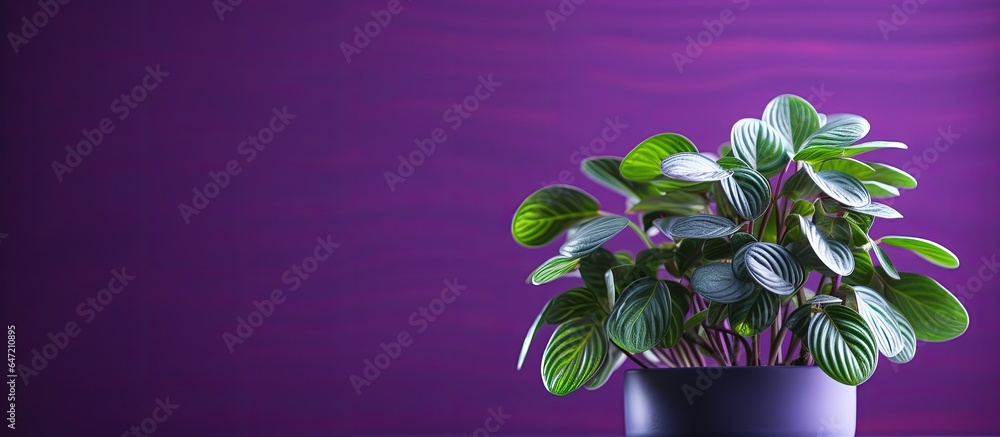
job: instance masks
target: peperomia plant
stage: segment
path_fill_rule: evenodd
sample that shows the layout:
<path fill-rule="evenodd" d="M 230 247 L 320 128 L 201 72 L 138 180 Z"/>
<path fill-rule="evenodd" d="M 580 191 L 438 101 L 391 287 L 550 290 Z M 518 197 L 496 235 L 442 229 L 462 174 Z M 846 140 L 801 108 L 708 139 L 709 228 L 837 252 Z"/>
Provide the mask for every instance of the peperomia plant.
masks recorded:
<path fill-rule="evenodd" d="M 900 188 L 914 188 L 917 180 L 899 168 L 853 158 L 873 150 L 907 148 L 900 142 L 876 141 L 854 144 L 868 133 L 871 125 L 862 117 L 845 114 L 824 116 L 799 96 L 782 95 L 768 103 L 761 118 L 736 121 L 718 159 L 702 153 L 684 136 L 670 132 L 645 139 L 623 158 L 601 157 L 582 161 L 582 171 L 597 182 L 626 197 L 626 216 L 602 211 L 597 201 L 582 190 L 566 185 L 548 186 L 530 195 L 515 212 L 511 230 L 516 242 L 528 247 L 542 246 L 567 233 L 559 253 L 534 270 L 528 281 L 538 286 L 568 275 L 581 278 L 583 284 L 553 297 L 542 309 L 524 341 L 518 362 L 519 370 L 537 330 L 545 324 L 557 325 L 542 355 L 541 372 L 544 385 L 552 394 L 565 395 L 585 385 L 590 390 L 601 386 L 628 358 L 641 367 L 679 367 L 761 365 L 817 365 L 839 383 L 859 385 L 874 373 L 880 353 L 893 362 L 903 363 L 913 359 L 917 340 L 942 341 L 958 337 L 968 327 L 968 314 L 960 302 L 935 280 L 919 274 L 898 272 L 883 249 L 888 246 L 908 250 L 941 267 L 956 268 L 960 262 L 953 253 L 933 241 L 907 236 L 870 237 L 874 219 L 899 219 L 901 213 L 871 198 L 898 196 Z M 633 255 L 627 251 L 610 252 L 602 246 L 626 228 L 632 228 L 647 248 Z M 671 241 L 653 243 L 660 233 Z M 814 288 L 806 285 L 815 276 Z"/>

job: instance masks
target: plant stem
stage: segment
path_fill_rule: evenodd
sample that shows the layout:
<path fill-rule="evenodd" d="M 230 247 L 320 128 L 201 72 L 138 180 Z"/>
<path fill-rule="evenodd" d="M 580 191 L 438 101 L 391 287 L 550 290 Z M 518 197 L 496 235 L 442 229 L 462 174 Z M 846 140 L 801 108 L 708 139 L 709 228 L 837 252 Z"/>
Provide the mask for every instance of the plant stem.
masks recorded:
<path fill-rule="evenodd" d="M 650 368 L 645 364 L 613 342 L 610 342 L 617 348 L 630 359 L 634 362 L 641 367 L 645 369 L 646 369 Z"/>
<path fill-rule="evenodd" d="M 839 290 L 841 283 L 841 279 L 842 279 L 840 275 L 836 275 L 836 276 L 832 278 L 832 280 L 831 295 L 835 295 Z"/>
<path fill-rule="evenodd" d="M 787 331 L 786 327 L 782 322 L 782 314 L 781 307 L 779 307 L 779 312 L 775 322 L 776 325 L 772 325 L 772 331 L 774 331 L 771 342 L 771 353 L 769 359 L 769 365 L 775 365 L 781 361 L 781 352 L 785 336 Z"/>
<path fill-rule="evenodd" d="M 653 248 L 654 246 L 652 242 L 646 233 L 641 230 L 635 223 L 630 220 L 629 219 L 628 226 L 631 228 L 641 237 L 648 249 L 649 248 Z"/>
<path fill-rule="evenodd" d="M 753 350 L 752 354 L 753 364 L 747 364 L 754 366 L 760 366 L 760 335 L 758 334 L 752 337 L 752 346 Z M 748 355 L 748 361 L 751 359 Z"/>

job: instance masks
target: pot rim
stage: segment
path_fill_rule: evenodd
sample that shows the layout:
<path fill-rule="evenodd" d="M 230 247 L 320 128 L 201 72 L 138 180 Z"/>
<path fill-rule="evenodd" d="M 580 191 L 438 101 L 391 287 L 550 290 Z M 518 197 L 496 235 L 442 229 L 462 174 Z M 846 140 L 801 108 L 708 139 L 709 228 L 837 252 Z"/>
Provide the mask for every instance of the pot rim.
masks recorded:
<path fill-rule="evenodd" d="M 738 371 L 762 371 L 764 370 L 773 371 L 781 369 L 789 370 L 794 369 L 809 369 L 822 371 L 817 365 L 808 365 L 806 366 L 707 366 L 697 367 L 651 368 L 625 369 L 625 374 L 634 373 L 660 371 L 694 371 L 711 369 L 713 372 L 717 369 L 727 372 L 739 369 Z"/>

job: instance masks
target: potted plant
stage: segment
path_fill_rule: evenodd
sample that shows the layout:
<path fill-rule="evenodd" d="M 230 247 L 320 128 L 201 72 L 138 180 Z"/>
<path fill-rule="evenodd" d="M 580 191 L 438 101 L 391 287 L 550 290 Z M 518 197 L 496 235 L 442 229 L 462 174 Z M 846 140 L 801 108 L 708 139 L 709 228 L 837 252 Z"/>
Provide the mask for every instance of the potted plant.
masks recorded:
<path fill-rule="evenodd" d="M 956 268 L 960 262 L 952 252 L 935 242 L 911 236 L 869 236 L 875 219 L 895 220 L 903 217 L 894 209 L 871 198 L 891 197 L 916 186 L 916 179 L 898 168 L 855 158 L 871 150 L 907 148 L 900 142 L 874 141 L 857 144 L 871 129 L 865 118 L 846 114 L 824 116 L 799 96 L 782 95 L 768 103 L 761 118 L 737 120 L 717 158 L 701 153 L 685 136 L 668 132 L 645 139 L 623 158 L 599 157 L 582 161 L 582 171 L 592 179 L 626 197 L 625 216 L 603 211 L 591 195 L 570 185 L 552 185 L 531 194 L 515 212 L 511 227 L 514 240 L 526 247 L 541 247 L 566 234 L 558 253 L 531 273 L 528 281 L 538 286 L 568 275 L 583 281 L 549 300 L 527 332 L 518 361 L 519 370 L 534 336 L 542 325 L 556 325 L 541 358 L 541 377 L 548 392 L 563 396 L 582 387 L 597 389 L 628 360 L 640 368 L 625 373 L 625 429 L 628 436 L 745 436 L 854 435 L 856 388 L 876 370 L 879 354 L 897 364 L 913 359 L 917 340 L 944 341 L 960 336 L 968 327 L 968 315 L 960 301 L 931 277 L 896 270 L 885 249 L 906 249 L 941 267 Z M 602 246 L 628 227 L 646 247 L 637 253 L 608 250 Z"/>

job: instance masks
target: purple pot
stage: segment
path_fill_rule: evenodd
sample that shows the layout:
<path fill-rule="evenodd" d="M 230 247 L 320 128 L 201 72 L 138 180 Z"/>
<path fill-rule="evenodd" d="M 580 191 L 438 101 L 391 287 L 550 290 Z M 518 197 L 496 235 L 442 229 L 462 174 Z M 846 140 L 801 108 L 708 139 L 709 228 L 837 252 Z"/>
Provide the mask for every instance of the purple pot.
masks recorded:
<path fill-rule="evenodd" d="M 626 437 L 712 436 L 717 437 L 854 437 L 856 421 L 856 387 L 844 385 L 833 380 L 817 367 L 764 366 L 760 367 L 735 367 L 640 369 L 626 371 L 624 384 Z"/>

